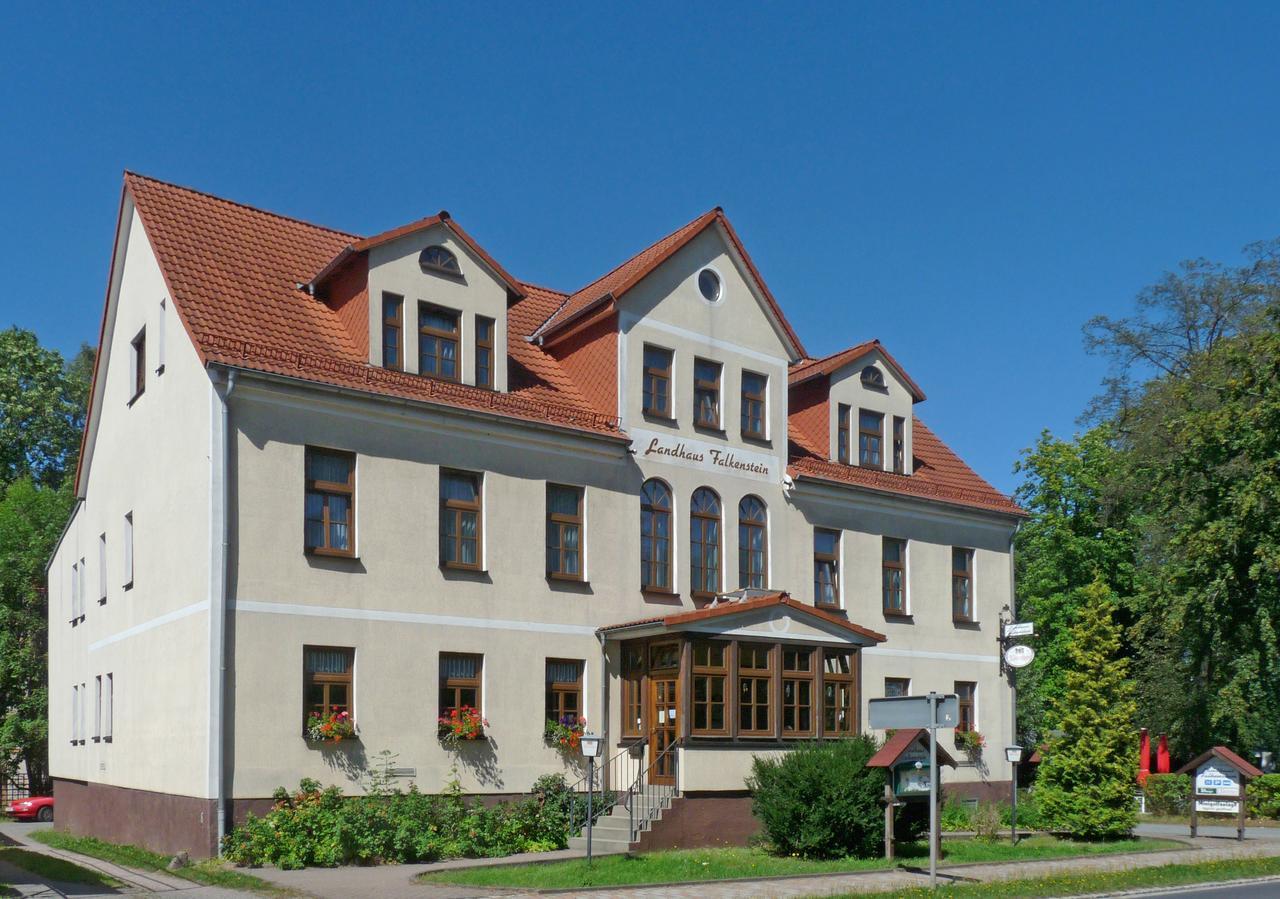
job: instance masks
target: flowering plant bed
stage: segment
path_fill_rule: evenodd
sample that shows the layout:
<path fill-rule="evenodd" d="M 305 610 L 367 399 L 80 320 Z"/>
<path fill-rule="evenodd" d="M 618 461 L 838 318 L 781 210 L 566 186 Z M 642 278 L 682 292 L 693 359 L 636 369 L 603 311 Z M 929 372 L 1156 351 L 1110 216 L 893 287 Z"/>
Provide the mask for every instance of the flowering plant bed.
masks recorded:
<path fill-rule="evenodd" d="M 355 738 L 356 732 L 355 724 L 348 711 L 331 711 L 323 713 L 314 710 L 308 717 L 306 725 L 306 737 L 309 742 L 340 742 L 344 739 Z"/>
<path fill-rule="evenodd" d="M 490 725 L 487 719 L 483 718 L 478 710 L 469 706 L 452 709 L 448 714 L 438 717 L 439 738 L 447 745 L 455 745 L 464 741 L 475 741 L 484 738 L 484 729 Z"/>
<path fill-rule="evenodd" d="M 584 717 L 575 715 L 566 715 L 557 720 L 549 719 L 545 722 L 544 735 L 544 740 L 547 745 L 554 747 L 566 753 L 576 753 L 580 746 L 581 738 L 587 727 L 587 722 Z"/>
<path fill-rule="evenodd" d="M 971 757 L 980 755 L 986 744 L 985 737 L 977 730 L 965 731 L 957 730 L 955 734 L 955 743 L 956 747 Z"/>

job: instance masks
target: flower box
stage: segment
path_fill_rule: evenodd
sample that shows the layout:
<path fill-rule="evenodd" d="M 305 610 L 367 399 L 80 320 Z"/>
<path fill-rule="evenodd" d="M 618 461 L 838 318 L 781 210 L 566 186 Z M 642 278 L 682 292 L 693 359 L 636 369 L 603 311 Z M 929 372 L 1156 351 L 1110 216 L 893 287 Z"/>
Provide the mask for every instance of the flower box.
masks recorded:
<path fill-rule="evenodd" d="M 547 745 L 555 748 L 567 754 L 577 754 L 580 748 L 581 738 L 587 727 L 587 721 L 583 716 L 566 715 L 557 720 L 549 719 L 545 722 L 544 733 L 544 741 Z"/>
<path fill-rule="evenodd" d="M 314 711 L 308 716 L 304 731 L 305 738 L 312 743 L 337 743 L 355 738 L 357 733 L 354 721 L 348 711 L 330 711 L 323 713 Z"/>
<path fill-rule="evenodd" d="M 484 739 L 484 729 L 490 724 L 477 709 L 467 706 L 451 710 L 438 718 L 438 731 L 440 740 L 447 746 L 455 746 L 464 742 L 478 741 Z"/>

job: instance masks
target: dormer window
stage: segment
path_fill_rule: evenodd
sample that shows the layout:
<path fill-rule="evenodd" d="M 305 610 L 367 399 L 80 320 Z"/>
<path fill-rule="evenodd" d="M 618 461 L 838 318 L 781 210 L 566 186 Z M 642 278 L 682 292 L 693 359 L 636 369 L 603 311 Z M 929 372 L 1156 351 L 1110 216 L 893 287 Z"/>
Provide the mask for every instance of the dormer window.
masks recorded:
<path fill-rule="evenodd" d="M 457 312 L 436 307 L 424 303 L 419 305 L 419 370 L 421 374 L 453 381 L 459 380 L 458 364 L 459 316 Z"/>
<path fill-rule="evenodd" d="M 861 382 L 863 386 L 872 389 L 881 390 L 885 390 L 885 383 L 883 373 L 874 365 L 868 365 L 861 371 Z"/>
<path fill-rule="evenodd" d="M 883 469 L 883 432 L 884 418 L 883 414 L 866 410 L 859 410 L 859 466 Z"/>
<path fill-rule="evenodd" d="M 427 247 L 420 253 L 419 262 L 421 269 L 425 272 L 434 272 L 457 276 L 461 275 L 460 267 L 456 255 L 442 245 L 433 245 Z"/>

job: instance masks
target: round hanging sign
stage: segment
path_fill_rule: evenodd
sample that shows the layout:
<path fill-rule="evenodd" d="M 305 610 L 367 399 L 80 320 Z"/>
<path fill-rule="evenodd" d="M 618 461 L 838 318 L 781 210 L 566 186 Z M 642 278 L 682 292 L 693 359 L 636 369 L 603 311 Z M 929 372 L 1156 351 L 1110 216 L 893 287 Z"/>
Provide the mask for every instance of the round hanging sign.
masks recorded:
<path fill-rule="evenodd" d="M 1022 644 L 1016 644 L 1010 646 L 1005 650 L 1004 657 L 1006 663 L 1011 667 L 1016 669 L 1025 667 L 1031 663 L 1035 657 L 1035 650 L 1030 646 Z"/>

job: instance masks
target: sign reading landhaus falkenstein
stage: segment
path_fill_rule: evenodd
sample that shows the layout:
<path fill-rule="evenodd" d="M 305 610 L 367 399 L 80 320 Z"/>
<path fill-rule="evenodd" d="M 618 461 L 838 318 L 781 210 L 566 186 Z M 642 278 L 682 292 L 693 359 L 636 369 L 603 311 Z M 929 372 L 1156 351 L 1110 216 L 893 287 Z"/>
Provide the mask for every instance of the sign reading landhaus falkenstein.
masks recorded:
<path fill-rule="evenodd" d="M 780 478 L 775 457 L 742 449 L 715 445 L 686 437 L 674 437 L 637 428 L 631 428 L 637 454 L 648 460 L 668 463 L 696 469 L 746 477 L 776 483 Z"/>

